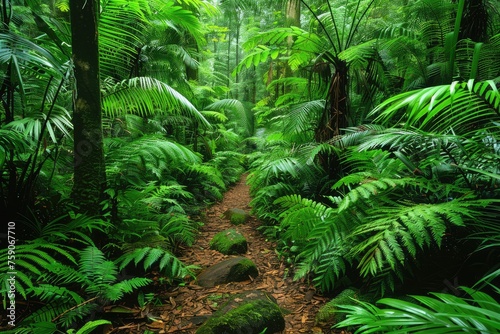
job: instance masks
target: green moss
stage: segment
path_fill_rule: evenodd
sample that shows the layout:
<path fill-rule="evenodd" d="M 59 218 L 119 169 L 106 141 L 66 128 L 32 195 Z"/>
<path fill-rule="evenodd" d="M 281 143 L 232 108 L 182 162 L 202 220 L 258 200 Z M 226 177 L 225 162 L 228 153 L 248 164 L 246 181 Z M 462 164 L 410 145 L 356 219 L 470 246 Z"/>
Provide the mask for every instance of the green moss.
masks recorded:
<path fill-rule="evenodd" d="M 243 258 L 240 262 L 232 267 L 229 273 L 228 277 L 230 281 L 242 281 L 248 279 L 248 276 L 257 277 L 258 275 L 258 270 L 254 262 L 247 258 Z"/>
<path fill-rule="evenodd" d="M 283 330 L 285 326 L 284 318 L 278 305 L 268 300 L 257 299 L 246 302 L 224 314 L 220 314 L 216 313 L 195 332 L 198 334 L 222 334 L 245 333 L 260 333 L 267 328 L 266 333 L 275 333 Z"/>
<path fill-rule="evenodd" d="M 359 292 L 353 289 L 345 289 L 334 298 L 320 308 L 316 316 L 316 323 L 323 323 L 334 324 L 340 321 L 345 317 L 344 314 L 338 312 L 338 305 L 354 305 L 358 302 L 355 301 L 361 300 Z"/>
<path fill-rule="evenodd" d="M 224 214 L 225 217 L 230 220 L 230 222 L 234 225 L 240 225 L 244 223 L 248 220 L 249 216 L 244 210 L 235 208 L 234 208 L 227 210 Z"/>
<path fill-rule="evenodd" d="M 210 248 L 218 251 L 225 255 L 240 254 L 246 253 L 247 249 L 247 241 L 243 235 L 233 229 L 222 231 L 216 234 L 210 242 Z"/>
<path fill-rule="evenodd" d="M 207 299 L 207 300 L 212 308 L 217 309 L 221 303 L 222 303 L 229 298 L 230 295 L 226 293 L 227 294 L 213 294 L 208 296 Z"/>
<path fill-rule="evenodd" d="M 245 215 L 237 214 L 233 214 L 231 217 L 230 222 L 234 225 L 239 225 L 245 223 L 247 219 L 247 216 Z"/>

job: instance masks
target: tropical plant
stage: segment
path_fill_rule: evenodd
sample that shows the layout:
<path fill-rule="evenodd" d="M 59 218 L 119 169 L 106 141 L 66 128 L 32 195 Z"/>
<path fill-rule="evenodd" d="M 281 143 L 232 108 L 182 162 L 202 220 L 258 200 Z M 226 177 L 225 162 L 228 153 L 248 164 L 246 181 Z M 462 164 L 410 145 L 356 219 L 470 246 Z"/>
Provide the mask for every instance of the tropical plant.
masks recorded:
<path fill-rule="evenodd" d="M 495 297 L 483 292 L 468 288 L 462 287 L 467 296 L 461 297 L 444 293 L 433 293 L 429 296 L 411 296 L 411 301 L 389 298 L 380 299 L 377 303 L 382 307 L 359 301 L 359 305 L 340 305 L 341 311 L 347 313 L 347 318 L 334 326 L 338 327 L 355 327 L 355 334 L 368 333 L 432 333 L 494 333 L 500 331 L 500 305 Z M 496 295 L 499 292 L 497 288 Z"/>
<path fill-rule="evenodd" d="M 290 187 L 298 195 L 281 193 L 282 197 L 261 197 L 265 190 L 278 188 L 285 189 L 289 183 L 267 177 L 266 165 L 262 160 L 256 172 L 262 181 L 254 200 L 258 210 L 265 208 L 269 215 L 278 222 L 279 235 L 288 255 L 297 266 L 295 278 L 302 278 L 312 273 L 314 282 L 324 290 L 331 290 L 347 282 L 374 287 L 380 294 L 395 290 L 411 270 L 420 266 L 427 256 L 439 260 L 436 252 L 452 251 L 450 257 L 459 259 L 460 265 L 468 258 L 467 253 L 477 247 L 477 243 L 470 240 L 470 235 L 490 225 L 498 210 L 498 136 L 499 96 L 495 81 L 471 82 L 456 83 L 399 94 L 389 99 L 374 110 L 375 121 L 382 125 L 367 125 L 348 129 L 347 134 L 331 142 L 330 152 L 339 155 L 343 167 L 348 173 L 331 186 L 331 192 L 324 198 L 308 199 L 297 185 Z M 294 156 L 288 153 L 281 159 L 265 161 L 276 168 L 294 160 Z M 457 242 L 465 252 L 455 252 Z M 276 209 L 276 205 L 282 205 L 281 214 Z M 442 270 L 447 267 L 436 263 Z M 288 174 L 294 169 L 286 168 Z M 469 242 L 461 240 L 469 237 Z"/>
<path fill-rule="evenodd" d="M 116 264 L 112 261 L 106 259 L 105 255 L 94 246 L 89 246 L 78 252 L 79 260 L 75 263 L 64 264 L 58 261 L 46 261 L 37 263 L 44 268 L 42 272 L 30 271 L 30 275 L 37 274 L 37 282 L 26 291 L 30 297 L 40 299 L 41 306 L 34 309 L 25 317 L 16 323 L 16 329 L 11 331 L 17 333 L 55 333 L 63 329 L 74 327 L 76 323 L 81 323 L 83 332 L 105 322 L 87 323 L 91 314 L 98 311 L 105 305 L 120 300 L 123 296 L 149 284 L 150 280 L 146 278 L 137 277 L 129 279 L 120 279 Z M 44 258 L 41 252 L 33 254 L 38 258 L 33 257 L 33 261 L 37 262 Z"/>

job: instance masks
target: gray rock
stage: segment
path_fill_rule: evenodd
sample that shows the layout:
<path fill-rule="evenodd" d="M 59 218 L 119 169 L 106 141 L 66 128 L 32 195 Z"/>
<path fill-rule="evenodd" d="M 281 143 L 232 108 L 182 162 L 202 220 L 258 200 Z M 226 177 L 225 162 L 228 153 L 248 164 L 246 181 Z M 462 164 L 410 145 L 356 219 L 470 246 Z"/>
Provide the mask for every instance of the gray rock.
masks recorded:
<path fill-rule="evenodd" d="M 204 287 L 213 287 L 220 284 L 226 284 L 224 283 L 243 281 L 249 279 L 249 276 L 254 277 L 258 277 L 258 270 L 255 264 L 250 259 L 243 257 L 235 257 L 223 261 L 204 270 L 197 276 L 197 284 Z"/>

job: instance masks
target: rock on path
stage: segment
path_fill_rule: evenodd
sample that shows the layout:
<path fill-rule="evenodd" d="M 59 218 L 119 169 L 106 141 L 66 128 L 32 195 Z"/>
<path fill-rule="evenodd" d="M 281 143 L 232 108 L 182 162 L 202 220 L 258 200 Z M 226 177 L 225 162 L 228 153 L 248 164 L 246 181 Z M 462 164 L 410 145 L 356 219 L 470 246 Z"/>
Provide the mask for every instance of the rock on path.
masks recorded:
<path fill-rule="evenodd" d="M 183 286 L 174 288 L 162 294 L 159 299 L 166 301 L 154 312 L 162 320 L 164 333 L 195 333 L 201 323 L 217 310 L 228 297 L 247 290 L 258 290 L 269 293 L 274 297 L 281 308 L 287 310 L 285 317 L 285 328 L 284 333 L 322 333 L 321 329 L 314 325 L 315 316 L 320 306 L 325 303 L 327 299 L 314 293 L 314 289 L 304 281 L 294 282 L 288 273 L 288 269 L 279 259 L 275 251 L 275 244 L 268 241 L 257 229 L 260 223 L 252 215 L 245 224 L 234 226 L 224 217 L 224 212 L 231 208 L 238 208 L 250 212 L 249 204 L 251 200 L 245 174 L 239 182 L 227 191 L 222 201 L 215 204 L 206 210 L 199 237 L 193 246 L 184 250 L 180 259 L 187 264 L 194 264 L 204 269 L 231 257 L 210 249 L 209 243 L 215 234 L 226 229 L 234 228 L 244 235 L 248 242 L 248 252 L 242 255 L 254 261 L 259 271 L 259 275 L 246 281 L 223 284 L 208 288 L 204 288 L 196 284 L 194 280 Z"/>

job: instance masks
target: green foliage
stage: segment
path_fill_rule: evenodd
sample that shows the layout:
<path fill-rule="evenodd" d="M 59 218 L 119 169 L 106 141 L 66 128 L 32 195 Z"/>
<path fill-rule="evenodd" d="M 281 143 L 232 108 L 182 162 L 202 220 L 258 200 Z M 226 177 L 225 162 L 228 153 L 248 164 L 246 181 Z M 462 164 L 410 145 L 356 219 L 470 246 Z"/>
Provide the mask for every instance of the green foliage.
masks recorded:
<path fill-rule="evenodd" d="M 405 301 L 400 299 L 386 298 L 382 299 L 377 302 L 381 307 L 362 302 L 357 305 L 341 305 L 347 315 L 347 319 L 340 322 L 335 327 L 357 326 L 355 333 L 375 333 L 379 332 L 396 334 L 412 332 L 425 333 L 456 333 L 460 332 L 475 333 L 492 333 L 500 331 L 500 322 L 498 321 L 500 313 L 500 304 L 491 296 L 483 292 L 464 287 L 462 288 L 469 296 L 463 297 L 442 293 L 433 293 L 429 296 L 411 296 L 415 301 Z"/>
<path fill-rule="evenodd" d="M 144 270 L 150 269 L 154 266 L 158 266 L 159 269 L 168 279 L 183 278 L 188 275 L 193 275 L 194 266 L 186 266 L 174 255 L 169 251 L 161 247 L 147 247 L 135 248 L 134 245 L 129 245 L 130 250 L 125 252 L 121 257 L 116 260 L 119 265 L 120 270 L 124 269 L 129 263 L 133 263 L 137 266 L 139 262 L 143 262 L 143 266 Z"/>
<path fill-rule="evenodd" d="M 145 286 L 150 283 L 149 279 L 138 277 L 122 280 L 118 279 L 118 269 L 114 262 L 106 259 L 105 254 L 94 246 L 89 246 L 80 251 L 70 248 L 64 248 L 41 239 L 36 239 L 28 244 L 24 244 L 16 246 L 17 266 L 24 268 L 23 273 L 18 272 L 16 283 L 28 284 L 26 288 L 19 284 L 20 290 L 24 297 L 36 298 L 40 302 L 40 306 L 28 315 L 16 322 L 16 330 L 22 330 L 28 333 L 38 332 L 43 328 L 44 332 L 51 333 L 57 332 L 58 328 L 69 328 L 82 321 L 90 314 L 99 310 L 104 304 L 120 300 L 123 296 Z M 46 253 L 45 249 L 57 252 L 59 257 L 63 255 L 66 260 L 57 260 Z M 91 325 L 84 326 L 80 329 L 84 332 L 105 322 L 98 322 Z M 6 282 L 6 278 L 2 276 L 2 281 Z M 77 253 L 79 260 L 74 259 Z M 50 323 L 50 326 L 41 325 Z"/>
<path fill-rule="evenodd" d="M 103 110 L 107 116 L 112 117 L 121 114 L 134 113 L 142 116 L 149 115 L 155 115 L 159 113 L 164 113 L 183 114 L 190 117 L 194 121 L 199 123 L 206 127 L 210 125 L 200 112 L 193 106 L 189 100 L 173 88 L 161 81 L 150 77 L 137 77 L 125 80 L 112 86 L 108 86 L 103 98 Z"/>
<path fill-rule="evenodd" d="M 438 133 L 445 133 L 451 130 L 456 134 L 469 135 L 479 127 L 483 130 L 495 130 L 499 127 L 490 121 L 493 119 L 498 119 L 500 107 L 500 96 L 495 80 L 479 81 L 470 80 L 466 82 L 455 82 L 450 85 L 441 85 L 403 93 L 390 98 L 385 101 L 372 111 L 372 115 L 377 115 L 376 121 L 381 124 L 403 124 L 405 128 L 417 128 L 424 131 Z M 401 114 L 401 110 L 406 110 L 405 115 Z"/>
<path fill-rule="evenodd" d="M 422 177 L 410 177 L 403 162 L 383 154 L 380 158 L 380 152 L 366 151 L 364 156 L 371 159 L 371 171 L 352 173 L 339 180 L 332 188 L 343 191 L 340 196 L 330 196 L 330 205 L 304 198 L 298 195 L 291 195 L 278 198 L 274 203 L 284 208 L 279 216 L 281 234 L 280 238 L 290 249 L 297 265 L 296 278 L 302 278 L 314 272 L 313 281 L 324 290 L 330 290 L 336 287 L 348 270 L 356 269 L 360 276 L 367 279 L 376 278 L 382 279 L 378 287 L 381 293 L 395 289 L 397 282 L 404 278 L 400 275 L 413 266 L 416 259 L 423 258 L 425 253 L 435 247 L 441 247 L 444 236 L 451 226 L 479 226 L 488 221 L 487 208 L 498 203 L 493 199 L 479 199 L 469 194 L 469 190 L 452 186 L 447 189 L 438 189 L 438 185 Z M 370 167 L 368 162 L 360 163 L 360 155 L 355 152 L 353 157 L 357 156 L 357 168 L 362 169 Z"/>

